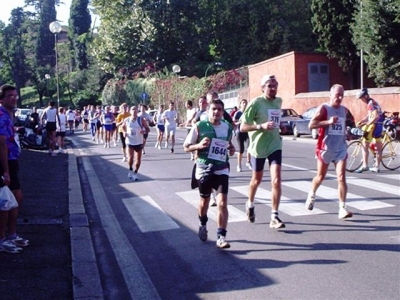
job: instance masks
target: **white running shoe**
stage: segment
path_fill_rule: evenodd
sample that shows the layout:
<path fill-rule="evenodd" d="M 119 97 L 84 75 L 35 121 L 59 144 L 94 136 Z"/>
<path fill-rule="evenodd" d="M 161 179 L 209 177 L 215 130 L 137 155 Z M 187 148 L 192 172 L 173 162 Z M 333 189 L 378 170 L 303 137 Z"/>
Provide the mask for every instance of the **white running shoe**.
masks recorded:
<path fill-rule="evenodd" d="M 338 215 L 338 218 L 341 219 L 351 218 L 354 215 L 349 211 L 348 211 L 346 206 L 345 205 L 341 207 L 340 207 Z"/>
<path fill-rule="evenodd" d="M 133 179 L 134 177 L 134 173 L 131 171 L 128 172 L 128 177 L 129 179 Z"/>
<path fill-rule="evenodd" d="M 162 149 L 160 143 L 157 148 L 160 150 Z"/>
<path fill-rule="evenodd" d="M 251 170 L 252 170 L 252 167 L 250 162 L 246 162 L 246 167 Z"/>
<path fill-rule="evenodd" d="M 226 241 L 225 237 L 221 235 L 216 242 L 217 247 L 221 249 L 223 249 L 230 248 L 230 244 Z"/>
<path fill-rule="evenodd" d="M 114 147 L 118 146 L 117 145 L 117 142 L 114 141 Z"/>
<path fill-rule="evenodd" d="M 122 159 L 122 162 L 126 162 L 127 160 L 127 159 L 125 155 Z"/>
<path fill-rule="evenodd" d="M 131 178 L 135 181 L 138 181 L 139 180 L 137 174 L 138 173 L 133 173 L 133 178 Z"/>
<path fill-rule="evenodd" d="M 165 149 L 168 149 L 168 144 L 169 143 L 165 142 Z"/>
<path fill-rule="evenodd" d="M 158 142 L 157 142 L 154 147 L 157 148 L 158 148 L 159 144 Z"/>
<path fill-rule="evenodd" d="M 316 198 L 315 194 L 314 194 L 310 192 L 307 197 L 306 204 L 305 202 L 306 209 L 311 210 L 313 210 L 314 206 L 314 203 Z"/>
<path fill-rule="evenodd" d="M 240 165 L 237 165 L 237 172 L 242 172 L 242 169 Z"/>
<path fill-rule="evenodd" d="M 104 144 L 104 148 L 107 148 L 107 144 L 108 143 Z"/>

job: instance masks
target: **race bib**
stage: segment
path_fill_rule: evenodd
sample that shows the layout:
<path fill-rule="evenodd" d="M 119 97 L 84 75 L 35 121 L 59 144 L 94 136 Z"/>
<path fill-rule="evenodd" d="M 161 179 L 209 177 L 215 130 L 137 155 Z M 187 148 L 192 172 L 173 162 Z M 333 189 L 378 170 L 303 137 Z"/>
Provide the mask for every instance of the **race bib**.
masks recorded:
<path fill-rule="evenodd" d="M 268 121 L 270 122 L 274 122 L 274 126 L 275 128 L 279 128 L 280 127 L 280 123 L 281 111 L 280 109 L 268 109 Z"/>
<path fill-rule="evenodd" d="M 226 161 L 227 154 L 227 150 L 229 143 L 228 141 L 224 140 L 221 139 L 213 138 L 210 145 L 209 149 L 208 158 L 211 159 L 224 162 Z"/>
<path fill-rule="evenodd" d="M 107 117 L 105 119 L 105 124 L 112 124 L 112 122 L 111 118 Z"/>
<path fill-rule="evenodd" d="M 345 118 L 343 118 L 339 117 L 337 122 L 329 126 L 329 130 L 328 134 L 331 135 L 344 135 L 345 129 Z"/>

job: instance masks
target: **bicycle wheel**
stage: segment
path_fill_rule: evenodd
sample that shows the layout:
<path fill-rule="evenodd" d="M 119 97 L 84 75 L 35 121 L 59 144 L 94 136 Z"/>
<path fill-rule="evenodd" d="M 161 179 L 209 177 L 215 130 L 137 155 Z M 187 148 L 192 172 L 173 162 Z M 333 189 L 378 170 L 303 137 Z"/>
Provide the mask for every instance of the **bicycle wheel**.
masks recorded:
<path fill-rule="evenodd" d="M 362 145 L 360 141 L 358 140 L 354 140 L 356 141 L 353 141 L 348 144 L 347 153 L 348 154 L 347 159 L 346 170 L 350 172 L 352 172 L 361 167 L 362 163 Z"/>
<path fill-rule="evenodd" d="M 394 141 L 386 142 L 382 149 L 382 165 L 386 168 L 390 170 L 395 170 L 399 168 L 400 166 L 400 142 L 397 140 Z"/>

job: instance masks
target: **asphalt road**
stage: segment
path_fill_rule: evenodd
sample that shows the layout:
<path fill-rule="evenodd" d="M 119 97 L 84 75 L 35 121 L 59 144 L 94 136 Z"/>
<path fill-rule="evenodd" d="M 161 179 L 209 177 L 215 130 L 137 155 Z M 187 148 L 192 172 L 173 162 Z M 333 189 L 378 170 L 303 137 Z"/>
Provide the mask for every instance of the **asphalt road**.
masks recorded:
<path fill-rule="evenodd" d="M 127 178 L 127 164 L 122 162 L 119 147 L 106 149 L 92 142 L 89 135 L 79 132 L 72 138 L 79 164 L 79 171 L 86 211 L 90 222 L 90 231 L 96 256 L 105 299 L 396 299 L 400 299 L 400 231 L 399 193 L 400 172 L 384 170 L 380 173 L 347 174 L 349 187 L 348 206 L 355 216 L 348 221 L 338 220 L 337 185 L 332 165 L 325 181 L 318 192 L 315 209 L 311 212 L 305 209 L 304 202 L 316 169 L 314 154 L 315 141 L 307 137 L 294 140 L 292 136 L 284 137 L 282 198 L 279 217 L 287 224 L 284 230 L 269 229 L 270 211 L 269 200 L 270 186 L 267 166 L 264 179 L 256 196 L 256 222 L 252 224 L 246 221 L 244 205 L 251 173 L 245 169 L 240 173 L 236 173 L 236 157 L 231 160 L 232 169 L 229 194 L 229 209 L 230 215 L 227 239 L 232 244 L 229 250 L 216 249 L 216 208 L 209 208 L 209 240 L 203 244 L 197 236 L 198 223 L 197 212 L 198 191 L 190 189 L 191 162 L 188 154 L 183 152 L 182 145 L 186 130 L 178 130 L 175 153 L 154 149 L 155 129 L 152 130 L 136 183 Z"/>

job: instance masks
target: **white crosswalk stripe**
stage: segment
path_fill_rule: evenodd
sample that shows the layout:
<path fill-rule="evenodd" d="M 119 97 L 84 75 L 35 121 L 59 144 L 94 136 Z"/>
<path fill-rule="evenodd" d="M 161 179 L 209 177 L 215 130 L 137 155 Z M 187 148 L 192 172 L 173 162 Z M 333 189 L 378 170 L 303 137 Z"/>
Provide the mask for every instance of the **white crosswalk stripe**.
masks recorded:
<path fill-rule="evenodd" d="M 282 212 L 287 214 L 291 216 L 299 216 L 320 214 L 327 213 L 320 209 L 315 208 L 314 210 L 310 211 L 305 208 L 304 202 L 295 201 L 288 198 L 282 195 L 281 199 L 279 209 Z M 271 206 L 270 197 L 271 199 L 271 192 L 263 188 L 258 187 L 255 197 L 255 201 Z M 247 197 L 248 191 L 248 186 L 234 186 L 236 187 L 231 187 L 231 189 Z"/>
<path fill-rule="evenodd" d="M 400 196 L 400 190 L 399 186 L 390 185 L 390 184 L 381 183 L 377 183 L 374 181 L 365 179 L 355 178 L 347 178 L 347 183 L 363 187 L 363 188 L 372 189 L 376 190 L 377 189 L 382 192 L 395 195 L 396 196 Z"/>
<path fill-rule="evenodd" d="M 126 198 L 122 199 L 122 200 L 131 216 L 142 232 L 148 232 L 168 230 L 180 228 L 180 226 L 171 219 L 153 199 L 149 196 L 144 196 L 140 197 L 136 197 Z"/>
<path fill-rule="evenodd" d="M 197 210 L 199 199 L 199 194 L 198 190 L 189 190 L 191 191 L 177 192 L 176 194 L 188 203 L 195 207 Z M 246 213 L 235 207 L 231 205 L 228 205 L 228 209 L 229 215 L 228 221 L 229 223 L 246 221 L 247 219 Z M 210 207 L 207 214 L 209 218 L 210 218 L 215 221 L 217 221 L 217 207 Z M 244 203 L 243 206 L 244 208 Z"/>
<path fill-rule="evenodd" d="M 382 208 L 395 206 L 381 201 L 369 199 L 361 196 L 350 193 L 347 193 L 347 199 L 346 204 L 351 207 L 353 207 L 359 210 L 366 210 Z M 316 195 L 318 202 L 318 198 L 329 199 L 329 200 L 338 201 L 338 192 L 337 188 L 332 188 L 321 185 L 317 191 Z M 282 185 L 298 190 L 308 193 L 312 185 L 310 181 L 292 181 L 290 182 L 283 182 Z"/>

